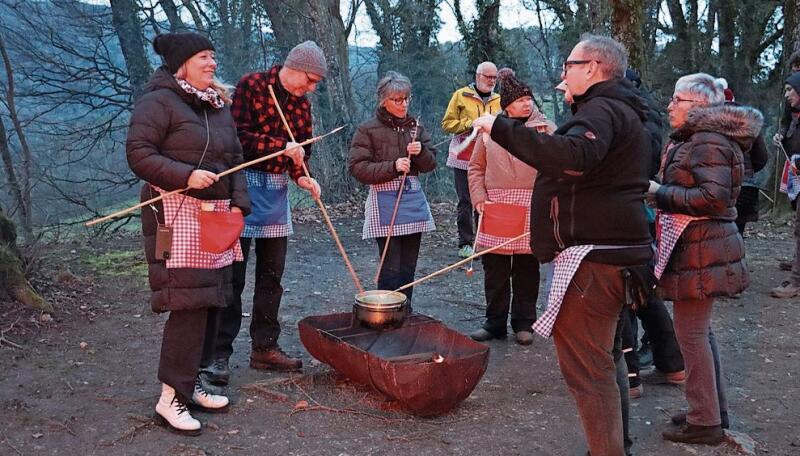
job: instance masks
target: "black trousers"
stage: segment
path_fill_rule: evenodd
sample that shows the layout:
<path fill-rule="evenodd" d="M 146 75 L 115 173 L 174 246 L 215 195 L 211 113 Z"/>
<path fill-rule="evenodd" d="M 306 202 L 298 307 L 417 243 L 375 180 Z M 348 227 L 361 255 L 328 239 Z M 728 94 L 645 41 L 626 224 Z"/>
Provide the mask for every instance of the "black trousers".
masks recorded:
<path fill-rule="evenodd" d="M 454 181 L 456 192 L 458 198 L 457 211 L 458 246 L 472 245 L 474 241 L 473 209 L 471 203 L 468 182 L 467 171 L 454 168 Z"/>
<path fill-rule="evenodd" d="M 676 372 L 684 369 L 684 364 L 673 326 L 673 321 L 663 301 L 657 297 L 652 297 L 644 307 L 638 308 L 636 314 L 641 322 L 648 341 L 652 348 L 655 367 L 663 372 Z M 632 325 L 634 332 L 634 338 L 637 337 L 638 329 L 637 325 Z"/>
<path fill-rule="evenodd" d="M 630 386 L 635 387 L 640 385 L 638 356 L 635 349 L 637 344 L 638 334 L 638 326 L 637 317 L 641 320 L 645 333 L 643 342 L 649 344 L 653 353 L 653 362 L 656 368 L 663 372 L 676 372 L 684 369 L 684 362 L 676 339 L 672 320 L 662 300 L 655 296 L 649 299 L 647 305 L 639 308 L 635 311 L 628 309 L 623 322 L 622 340 L 624 348 L 634 348 L 624 354 L 629 373 L 636 374 L 635 378 L 630 376 Z"/>
<path fill-rule="evenodd" d="M 481 257 L 485 275 L 484 287 L 487 306 L 484 329 L 496 335 L 506 334 L 509 309 L 511 313 L 511 324 L 513 332 L 524 331 L 531 331 L 531 327 L 536 319 L 536 304 L 538 296 L 540 274 L 538 260 L 531 254 L 524 254 L 506 255 L 489 253 Z"/>
<path fill-rule="evenodd" d="M 413 281 L 415 273 L 421 241 L 422 232 L 413 234 L 398 236 L 393 236 L 389 242 L 388 251 L 378 279 L 378 288 L 382 290 L 394 290 Z M 386 241 L 386 237 L 376 238 L 379 255 L 381 255 Z M 413 287 L 401 291 L 411 300 L 413 292 Z"/>
<path fill-rule="evenodd" d="M 278 318 L 278 314 L 283 292 L 281 282 L 284 271 L 287 248 L 287 237 L 255 239 L 256 268 L 250 335 L 252 342 L 252 349 L 258 351 L 276 348 L 281 329 Z M 252 238 L 240 238 L 245 261 L 233 263 L 233 290 L 231 302 L 221 313 L 215 353 L 215 358 L 229 358 L 233 352 L 233 342 L 237 336 L 241 327 L 242 315 L 242 293 L 245 286 L 248 259 Z"/>
<path fill-rule="evenodd" d="M 194 390 L 195 380 L 201 365 L 207 366 L 213 360 L 215 340 L 219 324 L 219 317 L 222 309 L 216 308 L 203 308 L 205 309 L 171 311 L 164 327 L 158 372 L 158 380 L 176 389 L 176 395 L 185 402 L 190 400 Z"/>

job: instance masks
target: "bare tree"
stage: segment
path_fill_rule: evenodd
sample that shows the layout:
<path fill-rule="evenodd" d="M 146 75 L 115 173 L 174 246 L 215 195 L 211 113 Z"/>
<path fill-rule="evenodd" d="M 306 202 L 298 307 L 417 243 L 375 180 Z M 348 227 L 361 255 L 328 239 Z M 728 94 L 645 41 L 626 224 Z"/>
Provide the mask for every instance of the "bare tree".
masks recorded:
<path fill-rule="evenodd" d="M 16 196 L 21 215 L 20 219 L 26 240 L 33 241 L 33 234 L 32 211 L 30 196 L 32 187 L 31 182 L 31 176 L 32 156 L 26 135 L 21 122 L 16 103 L 16 94 L 13 68 L 6 47 L 2 32 L 0 30 L 0 54 L 2 58 L 6 76 L 6 89 L 3 103 L 7 109 L 20 145 L 22 158 L 20 167 L 19 180 L 14 174 L 13 165 L 9 151 L 5 127 L 1 123 L 2 127 L 0 142 L 2 140 L 3 157 L 6 169 L 10 169 L 9 182 Z"/>
<path fill-rule="evenodd" d="M 612 7 L 612 29 L 614 37 L 619 41 L 627 48 L 629 55 L 629 64 L 641 72 L 645 69 L 646 61 L 645 57 L 644 24 L 643 20 L 645 4 L 645 0 L 611 0 L 610 3 Z"/>
<path fill-rule="evenodd" d="M 453 7 L 459 30 L 464 40 L 467 49 L 468 59 L 468 69 L 474 69 L 479 64 L 484 61 L 500 62 L 508 59 L 508 54 L 503 45 L 502 34 L 502 29 L 499 23 L 500 0 L 477 0 L 475 6 L 477 10 L 476 16 L 469 24 L 463 16 L 460 0 L 454 0 Z"/>
<path fill-rule="evenodd" d="M 188 29 L 181 18 L 179 11 L 173 0 L 159 0 L 159 4 L 167 17 L 170 25 L 170 32 L 178 32 L 187 31 Z"/>
<path fill-rule="evenodd" d="M 123 56 L 125 61 L 134 99 L 141 95 L 142 89 L 150 76 L 152 69 L 146 55 L 142 35 L 142 26 L 139 17 L 139 7 L 134 0 L 111 0 L 112 21 L 118 37 Z"/>

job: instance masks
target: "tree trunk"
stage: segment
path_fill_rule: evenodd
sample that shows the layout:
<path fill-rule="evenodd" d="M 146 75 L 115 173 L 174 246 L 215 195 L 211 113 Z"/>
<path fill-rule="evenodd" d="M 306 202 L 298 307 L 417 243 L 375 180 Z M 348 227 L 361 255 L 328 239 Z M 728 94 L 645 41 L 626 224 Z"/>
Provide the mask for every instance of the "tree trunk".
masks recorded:
<path fill-rule="evenodd" d="M 736 58 L 736 47 L 735 43 L 736 33 L 736 9 L 733 0 L 719 0 L 719 48 L 721 76 L 727 79 L 732 89 L 738 89 Z"/>
<path fill-rule="evenodd" d="M 0 118 L 0 157 L 2 157 L 3 165 L 6 172 L 8 185 L 11 189 L 12 195 L 15 202 L 15 206 L 19 208 L 20 212 L 20 220 L 24 223 L 31 219 L 30 213 L 30 209 L 25 198 L 14 167 L 14 163 L 10 151 L 5 126 L 1 115 Z M 32 233 L 26 233 L 26 237 L 33 237 Z"/>
<path fill-rule="evenodd" d="M 460 32 L 462 34 L 467 51 L 468 61 L 467 70 L 470 76 L 476 67 L 484 61 L 491 61 L 499 64 L 507 54 L 502 41 L 502 29 L 499 23 L 499 11 L 501 4 L 500 0 L 477 0 L 475 5 L 477 13 L 471 24 L 467 24 L 462 15 L 460 1 L 456 0 L 453 4 Z"/>
<path fill-rule="evenodd" d="M 629 55 L 629 66 L 638 70 L 640 74 L 644 74 L 646 62 L 645 55 L 645 41 L 643 36 L 644 28 L 644 0 L 611 0 L 612 12 L 612 30 L 613 36 L 627 48 Z"/>
<path fill-rule="evenodd" d="M 22 262 L 16 244 L 16 230 L 12 221 L 0 210 L 0 296 L 8 296 L 25 305 L 44 312 L 53 312 L 53 306 L 44 300 L 36 291 L 32 289 L 25 277 L 22 266 Z"/>
<path fill-rule="evenodd" d="M 31 191 L 33 186 L 31 180 L 32 154 L 16 108 L 16 99 L 14 73 L 2 34 L 0 34 L 0 50 L 6 74 L 6 103 L 12 123 L 16 132 L 22 154 L 21 170 L 19 178 L 18 186 L 21 193 L 19 199 L 23 231 L 26 241 L 33 241 Z M 6 152 L 8 152 L 6 131 L 3 125 L 2 141 L 6 146 Z"/>
<path fill-rule="evenodd" d="M 285 1 L 263 0 L 262 4 L 270 20 L 281 54 L 285 57 L 289 50 L 301 41 L 309 39 L 314 40 L 324 52 L 328 65 L 328 74 L 316 93 L 311 96 L 314 113 L 314 129 L 318 132 L 324 132 L 341 125 L 350 125 L 349 131 L 326 142 L 327 146 L 324 150 L 328 152 L 323 154 L 321 146 L 316 149 L 313 169 L 331 195 L 342 195 L 349 194 L 354 185 L 353 179 L 342 179 L 341 176 L 349 176 L 346 167 L 346 155 L 349 149 L 348 137 L 351 138 L 354 107 L 349 70 L 349 52 L 344 23 L 342 19 L 338 0 L 305 0 Z"/>
<path fill-rule="evenodd" d="M 790 48 L 792 52 L 800 51 L 800 0 L 794 0 L 793 11 L 794 25 L 791 29 L 792 36 L 793 40 L 793 46 Z"/>
<path fill-rule="evenodd" d="M 188 30 L 181 18 L 177 8 L 173 0 L 159 0 L 159 3 L 167 18 L 170 24 L 170 32 L 180 32 Z"/>
<path fill-rule="evenodd" d="M 119 40 L 129 77 L 133 100 L 137 100 L 152 71 L 152 69 L 146 55 L 143 38 L 141 33 L 142 29 L 141 23 L 138 15 L 139 9 L 135 0 L 111 0 L 112 16 L 112 22 Z"/>

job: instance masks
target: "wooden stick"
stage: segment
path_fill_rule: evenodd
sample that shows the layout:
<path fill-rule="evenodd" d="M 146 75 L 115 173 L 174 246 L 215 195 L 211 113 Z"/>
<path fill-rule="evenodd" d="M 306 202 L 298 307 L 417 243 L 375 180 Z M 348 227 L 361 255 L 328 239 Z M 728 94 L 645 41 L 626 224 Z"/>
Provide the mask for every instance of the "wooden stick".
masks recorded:
<path fill-rule="evenodd" d="M 376 270 L 374 281 L 377 286 L 381 271 L 388 251 L 389 243 L 393 233 L 393 229 L 399 207 L 399 205 L 407 175 L 405 171 L 401 178 L 401 182 L 399 188 L 398 193 L 394 207 L 387 233 L 387 236 L 382 251 L 379 263 Z"/>
<path fill-rule="evenodd" d="M 190 186 L 180 189 L 171 191 L 158 196 L 125 209 L 103 217 L 86 222 L 85 226 L 89 227 L 118 217 L 158 201 L 166 197 L 181 193 L 190 190 Z M 216 175 L 218 178 L 235 172 L 258 163 L 277 157 L 285 153 L 286 149 L 246 162 L 228 170 L 222 172 Z M 317 142 L 323 138 L 342 130 L 345 126 L 341 126 L 327 133 L 309 139 L 301 143 L 300 146 Z"/>
<path fill-rule="evenodd" d="M 524 237 L 530 234 L 530 232 L 526 232 L 496 246 L 482 251 L 451 265 L 434 272 L 420 279 L 418 279 L 408 284 L 402 286 L 394 291 L 398 292 L 411 287 L 436 276 L 453 269 L 485 254 L 490 253 Z"/>
<path fill-rule="evenodd" d="M 479 216 L 477 228 L 475 235 L 475 237 L 472 248 L 473 254 L 476 253 L 476 249 L 479 235 L 482 227 L 483 216 L 482 212 Z M 473 270 L 473 262 L 470 262 L 469 270 Z"/>
<path fill-rule="evenodd" d="M 339 251 L 342 256 L 346 266 L 359 293 L 363 293 L 364 289 L 355 271 L 332 223 L 325 207 L 319 196 L 314 196 L 313 198 L 317 204 Z M 276 96 L 272 85 L 270 84 L 268 89 L 284 126 L 292 142 L 296 142 L 295 138 L 281 108 Z M 304 173 L 307 178 L 312 179 L 304 160 L 302 166 Z"/>

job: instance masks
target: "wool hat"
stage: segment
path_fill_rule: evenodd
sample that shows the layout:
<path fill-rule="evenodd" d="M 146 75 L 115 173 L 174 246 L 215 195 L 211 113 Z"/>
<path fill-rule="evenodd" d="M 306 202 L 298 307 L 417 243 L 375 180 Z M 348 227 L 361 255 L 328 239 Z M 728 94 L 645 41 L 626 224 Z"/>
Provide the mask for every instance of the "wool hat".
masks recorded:
<path fill-rule="evenodd" d="M 793 72 L 787 79 L 786 77 L 785 83 L 789 85 L 799 94 L 800 94 L 800 72 Z"/>
<path fill-rule="evenodd" d="M 500 82 L 500 102 L 501 108 L 505 110 L 508 106 L 518 99 L 525 96 L 529 96 L 533 97 L 533 93 L 529 86 L 518 80 L 515 76 L 513 70 L 506 68 L 504 68 L 498 71 L 498 78 Z"/>
<path fill-rule="evenodd" d="M 204 36 L 193 32 L 186 32 L 184 33 L 172 33 L 160 34 L 155 37 L 153 41 L 153 47 L 156 53 L 162 56 L 171 74 L 175 74 L 182 65 L 194 55 L 202 51 L 215 49 L 210 40 Z"/>
<path fill-rule="evenodd" d="M 325 79 L 327 72 L 327 62 L 323 52 L 315 42 L 309 40 L 295 46 L 289 53 L 284 63 L 285 67 L 299 71 L 313 73 Z"/>
<path fill-rule="evenodd" d="M 731 88 L 725 88 L 724 91 L 725 100 L 728 102 L 734 102 L 735 100 L 735 95 Z"/>

